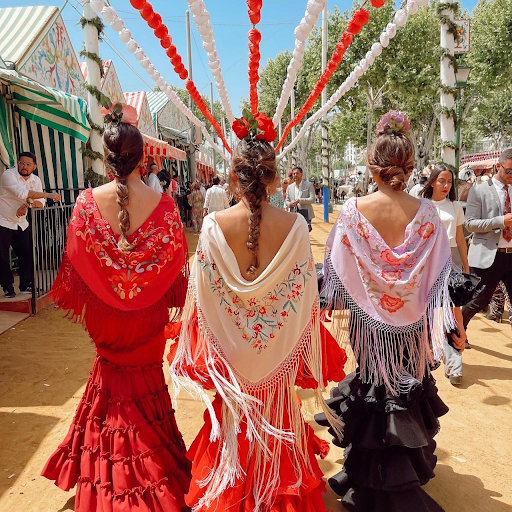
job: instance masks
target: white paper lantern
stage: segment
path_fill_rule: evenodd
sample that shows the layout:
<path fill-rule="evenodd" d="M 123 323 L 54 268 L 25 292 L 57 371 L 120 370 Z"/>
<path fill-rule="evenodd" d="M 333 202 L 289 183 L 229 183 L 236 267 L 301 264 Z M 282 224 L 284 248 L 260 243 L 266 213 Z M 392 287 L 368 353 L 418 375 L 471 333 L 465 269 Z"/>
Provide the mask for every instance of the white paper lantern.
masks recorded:
<path fill-rule="evenodd" d="M 118 17 L 116 17 L 110 24 L 113 30 L 117 32 L 121 32 L 122 31 L 124 27 L 124 23 L 122 19 Z"/>
<path fill-rule="evenodd" d="M 365 58 L 369 65 L 373 64 L 374 60 L 375 62 L 375 58 L 373 55 L 371 50 L 370 50 L 366 53 Z"/>
<path fill-rule="evenodd" d="M 211 70 L 214 77 L 219 77 L 221 75 L 222 71 L 220 67 L 219 68 L 213 69 Z"/>
<path fill-rule="evenodd" d="M 155 72 L 155 68 L 153 64 L 150 63 L 147 67 L 146 70 L 147 74 L 151 76 Z"/>
<path fill-rule="evenodd" d="M 382 48 L 383 50 L 381 43 L 377 42 L 375 42 L 372 46 L 371 50 L 372 54 L 375 58 L 381 55 L 382 53 Z"/>
<path fill-rule="evenodd" d="M 197 29 L 202 38 L 208 34 L 211 33 L 211 26 L 208 24 L 204 24 L 206 25 L 197 25 Z"/>
<path fill-rule="evenodd" d="M 207 43 L 212 43 L 214 39 L 213 40 L 213 35 L 210 31 L 208 34 L 202 36 L 203 41 Z"/>
<path fill-rule="evenodd" d="M 132 53 L 136 52 L 138 49 L 138 44 L 135 40 L 131 39 L 126 43 L 126 47 L 129 52 Z"/>
<path fill-rule="evenodd" d="M 420 7 L 424 6 L 428 4 L 429 0 L 416 0 L 419 7 Z"/>
<path fill-rule="evenodd" d="M 194 16 L 194 21 L 195 21 L 197 25 L 205 25 L 210 21 L 210 17 L 209 13 L 205 11 L 205 12 L 196 16 Z"/>
<path fill-rule="evenodd" d="M 316 2 L 313 0 L 309 0 L 307 4 L 306 10 L 310 13 L 317 16 L 320 14 L 323 9 L 323 4 L 321 3 Z"/>
<path fill-rule="evenodd" d="M 385 30 L 391 40 L 393 38 L 396 36 L 397 26 L 396 24 L 392 23 L 388 23 Z"/>
<path fill-rule="evenodd" d="M 132 35 L 129 29 L 123 28 L 119 33 L 119 39 L 124 43 L 129 43 L 127 42 L 131 40 Z"/>
<path fill-rule="evenodd" d="M 295 37 L 300 41 L 304 42 L 306 40 L 307 36 L 305 32 L 303 30 L 300 25 L 295 29 L 294 33 Z"/>
<path fill-rule="evenodd" d="M 213 42 L 209 43 L 203 42 L 203 47 L 206 52 L 209 53 L 215 50 L 215 45 Z"/>
<path fill-rule="evenodd" d="M 295 44 L 295 49 L 303 53 L 305 49 L 305 42 L 301 41 L 296 41 Z"/>
<path fill-rule="evenodd" d="M 166 83 L 164 78 L 162 77 L 160 77 L 156 82 L 158 86 L 162 89 L 165 85 Z"/>
<path fill-rule="evenodd" d="M 199 15 L 205 10 L 205 5 L 203 1 L 204 0 L 198 0 L 190 4 L 190 10 L 194 16 Z"/>
<path fill-rule="evenodd" d="M 395 24 L 400 27 L 405 25 L 407 21 L 408 16 L 406 11 L 404 9 L 400 9 L 395 13 L 394 22 Z"/>
<path fill-rule="evenodd" d="M 218 55 L 217 51 L 215 49 L 214 51 L 208 54 L 208 60 L 211 61 L 215 61 L 217 59 Z"/>
<path fill-rule="evenodd" d="M 151 63 L 149 59 L 146 57 L 144 57 L 141 61 L 140 63 L 142 67 L 142 68 L 147 69 Z"/>
<path fill-rule="evenodd" d="M 104 7 L 104 0 L 91 0 L 90 2 L 90 6 L 94 13 L 100 13 Z"/>
<path fill-rule="evenodd" d="M 383 48 L 386 48 L 389 44 L 390 40 L 388 35 L 386 32 L 382 32 L 380 36 L 380 43 Z"/>
<path fill-rule="evenodd" d="M 145 54 L 144 50 L 139 47 L 138 50 L 137 48 L 134 55 L 137 60 L 141 61 L 144 59 L 145 55 Z"/>
<path fill-rule="evenodd" d="M 101 12 L 102 15 L 104 19 L 107 23 L 111 23 L 115 18 L 116 16 L 116 12 L 112 7 L 106 6 L 105 6 Z"/>
<path fill-rule="evenodd" d="M 156 69 L 151 75 L 151 78 L 156 82 L 160 79 L 161 75 Z"/>
<path fill-rule="evenodd" d="M 413 15 L 417 13 L 419 7 L 417 1 L 415 0 L 408 0 L 407 3 L 407 7 L 406 7 L 408 15 Z"/>
<path fill-rule="evenodd" d="M 303 19 L 305 20 L 307 24 L 311 25 L 315 25 L 318 20 L 318 16 L 308 12 L 307 10 Z"/>

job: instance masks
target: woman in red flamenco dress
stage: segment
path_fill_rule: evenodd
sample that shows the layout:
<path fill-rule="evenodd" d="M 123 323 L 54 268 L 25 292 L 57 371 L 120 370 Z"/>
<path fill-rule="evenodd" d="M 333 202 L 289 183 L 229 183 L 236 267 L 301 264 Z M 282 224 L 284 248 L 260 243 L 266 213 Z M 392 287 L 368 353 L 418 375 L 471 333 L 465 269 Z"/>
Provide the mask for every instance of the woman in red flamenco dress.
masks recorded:
<path fill-rule="evenodd" d="M 186 448 L 175 421 L 174 413 L 162 369 L 165 341 L 164 328 L 169 319 L 169 308 L 182 308 L 187 288 L 187 245 L 178 210 L 170 197 L 155 192 L 141 182 L 137 168 L 143 154 L 143 140 L 139 131 L 129 124 L 132 111 L 124 105 L 121 122 L 107 127 L 104 134 L 106 164 L 116 180 L 99 188 L 82 192 L 77 200 L 68 229 L 66 250 L 52 292 L 55 303 L 86 328 L 96 347 L 97 354 L 84 393 L 66 437 L 45 465 L 42 474 L 65 491 L 77 485 L 75 507 L 76 512 L 177 512 L 188 510 L 184 500 L 190 481 L 190 463 L 186 457 Z"/>
<path fill-rule="evenodd" d="M 205 423 L 189 450 L 188 456 L 192 462 L 192 484 L 185 500 L 194 512 L 325 512 L 322 494 L 325 487 L 315 454 L 326 455 L 328 446 L 317 438 L 303 417 L 295 386 L 313 389 L 320 403 L 324 403 L 320 392 L 326 381 L 343 374 L 345 354 L 319 322 L 319 300 L 316 274 L 312 257 L 307 224 L 302 216 L 273 208 L 268 201 L 278 185 L 274 150 L 266 140 L 249 137 L 240 141 L 233 156 L 232 175 L 242 199 L 235 207 L 205 217 L 191 275 L 179 341 L 170 351 L 171 374 L 176 392 L 182 387 L 206 402 Z M 217 393 L 212 403 L 206 391 L 214 388 Z"/>

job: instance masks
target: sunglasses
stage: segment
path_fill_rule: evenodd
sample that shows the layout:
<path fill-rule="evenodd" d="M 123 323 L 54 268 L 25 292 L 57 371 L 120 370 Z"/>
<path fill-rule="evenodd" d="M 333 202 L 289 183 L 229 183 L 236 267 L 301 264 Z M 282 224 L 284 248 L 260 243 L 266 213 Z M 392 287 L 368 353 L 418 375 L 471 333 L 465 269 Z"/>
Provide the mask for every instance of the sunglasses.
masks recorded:
<path fill-rule="evenodd" d="M 503 165 L 499 164 L 502 169 L 504 170 L 507 175 L 512 175 L 512 168 L 505 168 Z"/>

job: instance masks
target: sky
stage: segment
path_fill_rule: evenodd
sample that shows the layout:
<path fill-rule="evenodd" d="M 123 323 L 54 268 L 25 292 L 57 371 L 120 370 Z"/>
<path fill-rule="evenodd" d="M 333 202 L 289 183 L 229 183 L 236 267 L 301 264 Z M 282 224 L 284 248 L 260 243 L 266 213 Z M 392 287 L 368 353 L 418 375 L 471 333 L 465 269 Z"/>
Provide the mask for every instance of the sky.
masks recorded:
<path fill-rule="evenodd" d="M 222 70 L 230 100 L 235 116 L 240 114 L 239 109 L 241 97 L 248 97 L 247 63 L 248 59 L 247 32 L 251 27 L 247 13 L 247 3 L 243 0 L 205 0 L 206 7 L 209 12 Z M 263 36 L 260 44 L 261 66 L 282 50 L 293 50 L 295 41 L 294 30 L 304 15 L 307 0 L 268 0 L 263 2 L 261 22 L 257 25 Z M 116 10 L 133 36 L 168 83 L 182 88 L 185 84 L 175 73 L 167 56 L 149 27 L 127 0 L 111 0 L 111 4 Z M 107 39 L 100 44 L 100 55 L 104 61 L 112 58 L 124 92 L 152 89 L 155 85 L 132 54 L 128 52 L 116 33 L 108 25 L 105 31 Z M 152 0 L 152 4 L 156 12 L 160 13 L 185 64 L 187 60 L 185 17 L 188 3 L 184 0 Z M 200 92 L 209 96 L 211 80 L 214 85 L 214 100 L 219 98 L 208 66 L 207 54 L 202 47 L 202 40 L 191 17 L 193 79 Z M 77 24 L 82 9 L 79 0 L 68 0 L 62 14 L 77 56 L 83 44 L 83 32 Z M 0 6 L 23 6 L 38 4 L 37 0 L 0 0 Z M 336 6 L 343 11 L 351 8 L 353 0 L 327 0 L 329 10 Z M 462 0 L 462 7 L 471 10 L 478 0 Z"/>

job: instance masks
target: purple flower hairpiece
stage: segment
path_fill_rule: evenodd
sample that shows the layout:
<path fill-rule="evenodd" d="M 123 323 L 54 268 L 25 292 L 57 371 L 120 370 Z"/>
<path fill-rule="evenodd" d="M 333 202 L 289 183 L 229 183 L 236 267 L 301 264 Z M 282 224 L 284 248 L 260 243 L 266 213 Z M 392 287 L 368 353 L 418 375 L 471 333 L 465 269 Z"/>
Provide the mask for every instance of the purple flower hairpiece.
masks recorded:
<path fill-rule="evenodd" d="M 406 113 L 396 110 L 391 110 L 381 117 L 376 127 L 375 132 L 377 136 L 385 134 L 402 134 L 411 131 L 411 123 Z"/>

